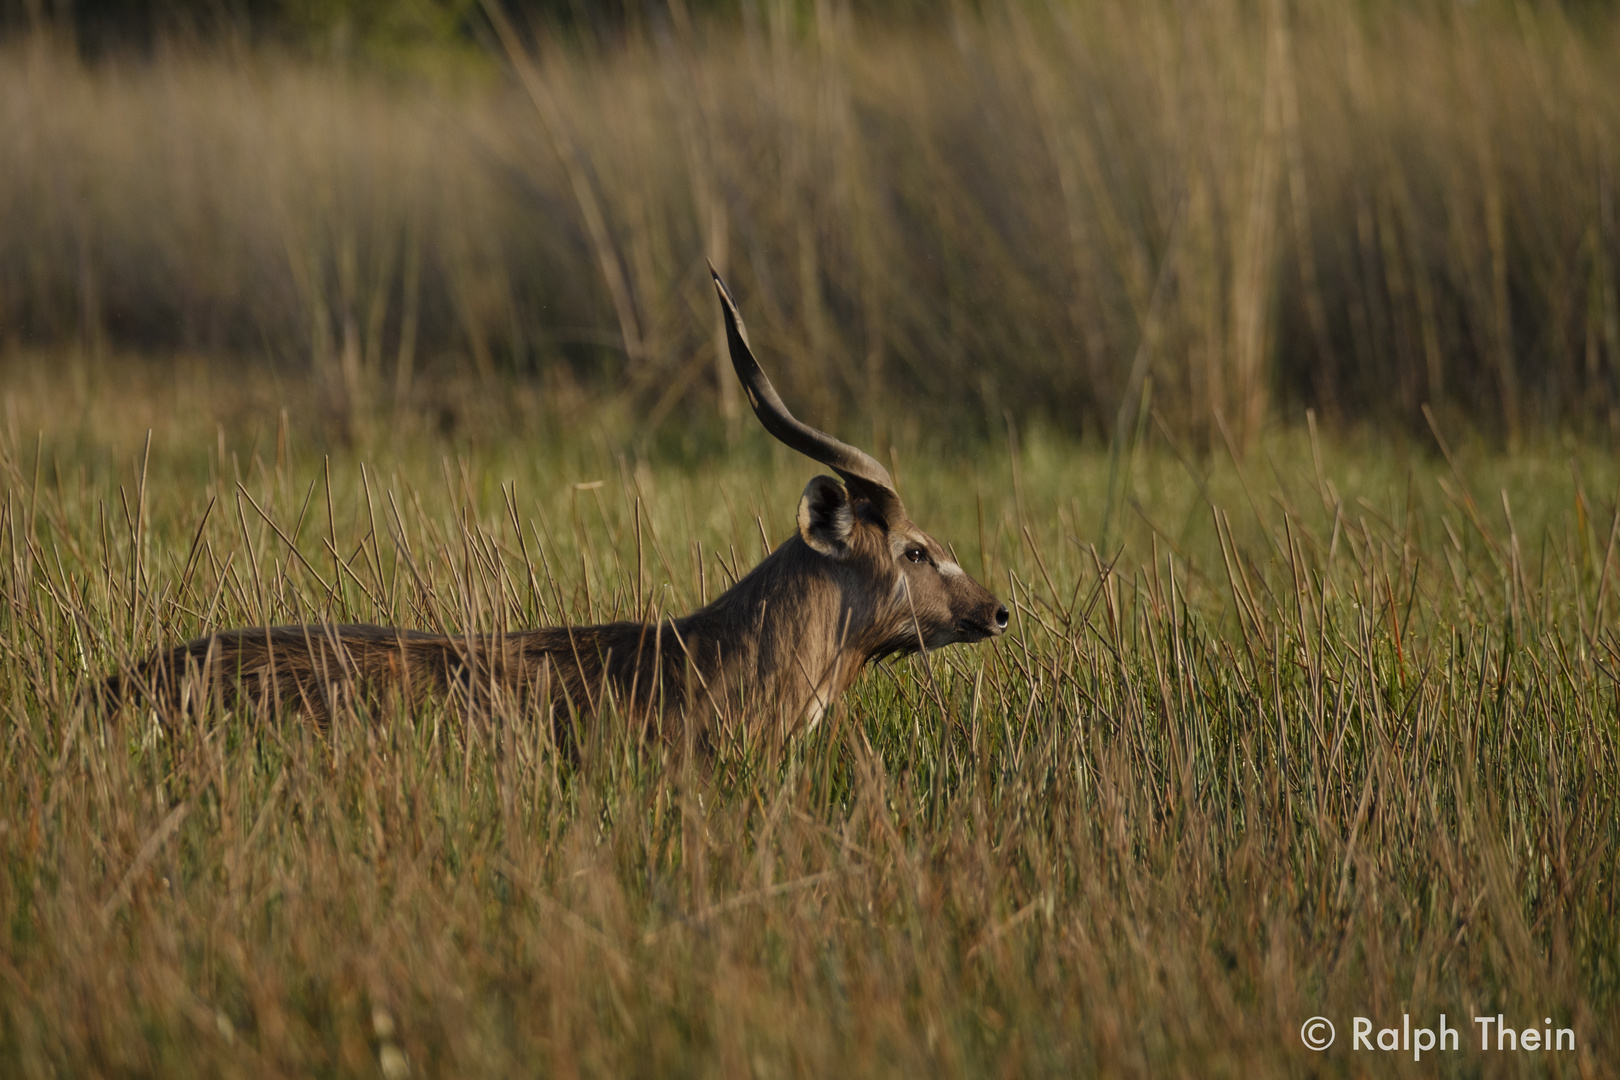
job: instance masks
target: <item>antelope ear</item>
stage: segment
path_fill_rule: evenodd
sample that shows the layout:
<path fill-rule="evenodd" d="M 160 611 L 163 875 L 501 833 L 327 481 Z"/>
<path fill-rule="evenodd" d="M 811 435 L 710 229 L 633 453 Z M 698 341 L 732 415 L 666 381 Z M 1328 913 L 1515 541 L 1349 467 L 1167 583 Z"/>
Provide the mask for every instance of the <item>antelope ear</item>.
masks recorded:
<path fill-rule="evenodd" d="M 848 541 L 853 529 L 854 516 L 848 492 L 842 484 L 830 477 L 818 476 L 810 481 L 802 496 L 797 515 L 798 532 L 805 543 L 819 553 L 834 558 L 843 558 L 848 552 Z"/>

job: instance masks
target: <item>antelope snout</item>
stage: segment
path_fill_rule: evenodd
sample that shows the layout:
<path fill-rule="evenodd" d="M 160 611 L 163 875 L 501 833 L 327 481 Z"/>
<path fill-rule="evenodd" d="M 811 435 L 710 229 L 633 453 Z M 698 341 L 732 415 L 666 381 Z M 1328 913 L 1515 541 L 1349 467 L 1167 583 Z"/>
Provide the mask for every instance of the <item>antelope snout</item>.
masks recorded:
<path fill-rule="evenodd" d="M 983 623 L 983 637 L 997 637 L 1004 633 L 1009 623 L 1009 613 L 1007 607 L 994 597 L 990 595 Z"/>
<path fill-rule="evenodd" d="M 958 624 L 960 640 L 971 642 L 999 636 L 1005 632 L 1009 622 L 1009 610 L 993 595 L 983 590 L 982 600 L 974 605 Z"/>

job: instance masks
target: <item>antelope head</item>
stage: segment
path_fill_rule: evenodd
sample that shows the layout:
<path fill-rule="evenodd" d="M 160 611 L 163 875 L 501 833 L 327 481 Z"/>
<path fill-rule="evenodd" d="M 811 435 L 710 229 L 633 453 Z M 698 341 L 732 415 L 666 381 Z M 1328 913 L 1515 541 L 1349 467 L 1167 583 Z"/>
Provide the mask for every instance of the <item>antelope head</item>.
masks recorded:
<path fill-rule="evenodd" d="M 1000 636 L 1009 624 L 1006 606 L 955 562 L 948 550 L 911 521 L 887 470 L 870 455 L 792 417 L 751 352 L 743 322 L 724 282 L 710 267 L 722 307 L 731 359 L 754 412 L 767 431 L 785 445 L 830 468 L 842 481 L 818 475 L 807 484 L 797 512 L 797 535 L 778 551 L 800 574 L 833 584 L 841 599 L 835 616 L 839 673 L 816 686 L 815 698 L 823 704 L 842 690 L 866 661 Z"/>

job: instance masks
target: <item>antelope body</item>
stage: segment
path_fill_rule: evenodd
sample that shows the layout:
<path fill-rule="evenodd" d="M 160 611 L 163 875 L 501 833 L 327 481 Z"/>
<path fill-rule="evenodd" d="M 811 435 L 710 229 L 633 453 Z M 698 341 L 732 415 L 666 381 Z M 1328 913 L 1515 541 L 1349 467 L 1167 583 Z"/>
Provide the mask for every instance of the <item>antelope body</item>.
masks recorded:
<path fill-rule="evenodd" d="M 792 418 L 750 351 L 742 321 L 722 280 L 714 273 L 733 364 L 756 414 L 771 435 L 838 472 L 844 483 L 822 475 L 808 482 L 797 510 L 797 531 L 725 593 L 694 613 L 652 624 L 631 622 L 545 628 L 498 635 L 446 635 L 380 626 L 316 624 L 229 630 L 202 637 L 149 658 L 129 675 L 107 681 L 117 696 L 139 689 L 168 714 L 207 694 L 274 708 L 295 708 L 322 726 L 358 698 L 402 698 L 409 704 L 434 696 L 548 709 L 560 736 L 566 715 L 597 715 L 611 702 L 623 714 L 673 733 L 677 724 L 707 716 L 772 726 L 778 734 L 815 723 L 872 659 L 989 638 L 1003 633 L 1009 616 L 1000 601 L 953 562 L 945 549 L 911 522 L 883 465 L 864 453 Z"/>

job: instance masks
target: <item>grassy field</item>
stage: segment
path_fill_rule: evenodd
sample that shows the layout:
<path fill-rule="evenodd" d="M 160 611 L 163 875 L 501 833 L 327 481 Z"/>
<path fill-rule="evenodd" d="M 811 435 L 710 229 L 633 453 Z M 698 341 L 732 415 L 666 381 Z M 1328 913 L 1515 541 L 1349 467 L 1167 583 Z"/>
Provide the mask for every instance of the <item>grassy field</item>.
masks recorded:
<path fill-rule="evenodd" d="M 868 17 L 870 5 L 762 0 L 725 19 L 654 4 L 616 40 L 539 35 L 518 48 L 359 63 L 225 41 L 170 41 L 90 59 L 50 28 L 0 40 L 0 1076 L 946 1075 L 1603 1077 L 1620 1057 L 1620 233 L 1613 5 L 1246 0 L 951 3 L 935 20 Z M 691 609 L 787 536 L 811 463 L 774 445 L 745 414 L 720 355 L 705 256 L 732 281 L 764 361 L 795 411 L 882 458 L 916 518 L 1014 610 L 1006 638 L 870 670 L 816 731 L 777 754 L 731 747 L 695 764 L 597 725 L 581 761 L 560 760 L 526 717 L 465 717 L 449 706 L 350 718 L 327 733 L 253 714 L 202 714 L 171 730 L 137 708 L 98 708 L 98 681 L 162 645 L 225 626 L 332 619 L 478 631 Z M 1354 1048 L 1353 1022 L 1433 1030 L 1444 1013 L 1461 1046 L 1422 1055 Z M 1574 1050 L 1480 1051 L 1476 1015 L 1575 1033 Z M 1338 1025 L 1324 1053 L 1301 1043 L 1312 1016 Z"/>
<path fill-rule="evenodd" d="M 605 735 L 580 765 L 558 760 L 522 721 L 467 721 L 448 710 L 355 719 L 322 736 L 299 725 L 221 714 L 166 732 L 136 710 L 102 714 L 86 694 L 103 674 L 161 644 L 224 625 L 326 618 L 485 629 L 693 605 L 789 532 L 798 491 L 817 469 L 750 427 L 652 443 L 630 422 L 505 383 L 385 424 L 360 443 L 318 420 L 319 387 L 171 365 L 11 363 L 0 415 L 0 1071 L 7 1075 L 1342 1076 L 1394 1074 L 1411 1055 L 1350 1049 L 1352 1017 L 1461 1029 L 1462 1048 L 1403 1067 L 1413 1075 L 1596 1077 L 1620 1060 L 1617 756 L 1620 462 L 1585 443 L 1545 441 L 1512 457 L 1458 444 L 1267 429 L 1247 456 L 1192 454 L 1151 411 L 1117 459 L 1035 429 L 969 447 L 902 438 L 883 448 L 914 515 L 1015 609 L 1007 638 L 871 670 L 823 726 L 780 758 L 731 752 L 698 769 Z M 1575 1051 L 1480 1053 L 1473 1016 L 1575 1030 Z M 1300 1025 L 1317 1013 L 1335 1021 L 1339 1041 L 1320 1055 L 1301 1046 Z"/>

